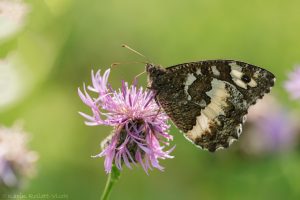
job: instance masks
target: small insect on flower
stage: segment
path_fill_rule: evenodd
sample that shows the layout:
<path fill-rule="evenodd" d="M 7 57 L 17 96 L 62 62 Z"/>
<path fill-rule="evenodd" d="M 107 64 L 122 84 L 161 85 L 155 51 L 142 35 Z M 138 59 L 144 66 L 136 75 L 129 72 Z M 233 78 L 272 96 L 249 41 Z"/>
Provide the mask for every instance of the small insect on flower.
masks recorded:
<path fill-rule="evenodd" d="M 289 78 L 288 79 L 285 83 L 285 88 L 290 94 L 293 99 L 299 99 L 300 97 L 300 66 L 298 66 L 294 71 L 289 74 Z"/>
<path fill-rule="evenodd" d="M 138 88 L 136 82 L 129 87 L 128 83 L 123 81 L 121 89 L 115 91 L 108 83 L 108 79 L 111 69 L 107 69 L 102 77 L 99 70 L 95 75 L 92 70 L 92 86 L 84 87 L 82 92 L 78 87 L 78 93 L 81 99 L 87 106 L 91 108 L 92 116 L 79 112 L 87 120 L 85 123 L 90 126 L 105 125 L 113 127 L 113 132 L 101 143 L 102 152 L 93 157 L 100 157 L 105 156 L 105 160 L 104 164 L 106 172 L 110 174 L 113 162 L 120 171 L 123 164 L 132 169 L 132 164 L 140 163 L 147 174 L 149 169 L 156 168 L 163 171 L 163 167 L 159 163 L 158 159 L 173 158 L 170 154 L 174 147 L 165 151 L 164 147 L 169 145 L 169 140 L 174 139 L 168 133 L 169 126 L 167 123 L 168 118 L 166 114 L 160 110 L 154 99 L 155 94 L 151 91 L 145 90 L 142 87 Z M 86 89 L 97 94 L 96 98 L 91 97 L 88 93 Z"/>

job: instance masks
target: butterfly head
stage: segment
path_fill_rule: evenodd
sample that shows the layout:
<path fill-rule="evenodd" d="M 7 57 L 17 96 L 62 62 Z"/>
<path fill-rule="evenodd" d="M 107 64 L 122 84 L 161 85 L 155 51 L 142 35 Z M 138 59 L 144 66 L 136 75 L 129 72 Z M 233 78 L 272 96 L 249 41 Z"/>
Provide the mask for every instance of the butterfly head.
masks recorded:
<path fill-rule="evenodd" d="M 156 65 L 151 63 L 147 63 L 145 67 L 148 75 L 148 87 L 151 87 L 149 88 L 154 89 L 161 84 L 161 76 L 163 76 L 164 75 L 166 70 L 162 67 L 160 65 Z"/>

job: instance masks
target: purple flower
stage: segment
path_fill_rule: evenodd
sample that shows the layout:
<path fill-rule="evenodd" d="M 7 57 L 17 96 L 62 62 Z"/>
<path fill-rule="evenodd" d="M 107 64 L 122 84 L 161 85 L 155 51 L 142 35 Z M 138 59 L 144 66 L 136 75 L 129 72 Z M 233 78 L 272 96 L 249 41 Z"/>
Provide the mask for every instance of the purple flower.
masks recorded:
<path fill-rule="evenodd" d="M 241 147 L 243 151 L 250 154 L 259 155 L 270 153 L 283 151 L 291 149 L 295 147 L 295 143 L 299 128 L 298 124 L 295 120 L 296 118 L 287 110 L 280 106 L 276 99 L 269 95 L 267 95 L 261 100 L 256 105 L 250 108 L 247 121 L 246 128 L 243 140 L 241 143 Z"/>
<path fill-rule="evenodd" d="M 27 149 L 28 136 L 19 126 L 15 126 L 12 128 L 0 127 L 0 182 L 4 184 L 8 187 L 16 187 L 20 185 L 22 178 L 29 177 L 33 175 L 35 171 L 35 163 L 38 157 L 36 152 L 31 151 Z"/>
<path fill-rule="evenodd" d="M 285 85 L 284 85 L 286 89 L 290 94 L 293 99 L 295 99 L 300 98 L 300 67 L 297 67 L 294 71 L 289 74 L 289 78 L 288 79 L 285 83 Z"/>
<path fill-rule="evenodd" d="M 153 92 L 148 90 L 144 91 L 143 88 L 137 88 L 136 83 L 129 87 L 127 82 L 122 82 L 122 86 L 120 90 L 115 90 L 107 83 L 110 70 L 109 68 L 101 77 L 100 73 L 100 69 L 95 75 L 92 71 L 92 82 L 93 86 L 88 86 L 87 89 L 97 94 L 97 98 L 93 98 L 87 93 L 85 85 L 83 92 L 78 88 L 78 94 L 84 103 L 91 108 L 92 116 L 79 112 L 87 120 L 85 123 L 90 126 L 105 125 L 114 127 L 112 133 L 101 144 L 103 151 L 94 157 L 100 157 L 105 156 L 105 160 L 104 164 L 106 172 L 110 174 L 113 162 L 121 171 L 123 162 L 130 169 L 132 164 L 140 163 L 147 174 L 149 169 L 156 168 L 163 171 L 163 167 L 159 163 L 158 159 L 174 158 L 168 154 L 174 149 L 165 151 L 161 143 L 168 146 L 168 141 L 174 139 L 168 133 L 169 125 L 166 123 L 168 119 L 165 113 L 161 112 L 155 101 Z"/>

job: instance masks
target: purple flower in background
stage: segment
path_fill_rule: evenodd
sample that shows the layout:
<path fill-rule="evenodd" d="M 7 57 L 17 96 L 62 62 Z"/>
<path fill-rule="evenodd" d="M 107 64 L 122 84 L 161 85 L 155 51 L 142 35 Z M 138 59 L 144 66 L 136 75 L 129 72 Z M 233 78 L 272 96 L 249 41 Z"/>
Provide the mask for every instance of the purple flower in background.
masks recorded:
<path fill-rule="evenodd" d="M 297 119 L 290 112 L 279 105 L 275 98 L 269 95 L 265 95 L 264 99 L 258 101 L 256 105 L 250 108 L 247 122 L 244 136 L 245 136 L 241 142 L 241 147 L 244 152 L 251 154 L 260 155 L 265 153 L 269 153 L 282 151 L 286 150 L 291 149 L 295 147 L 295 143 L 299 128 L 298 124 L 295 119 Z"/>
<path fill-rule="evenodd" d="M 285 83 L 285 85 L 284 85 L 286 89 L 290 94 L 293 99 L 295 99 L 300 98 L 300 67 L 297 67 L 294 71 L 289 74 L 289 78 L 288 79 Z"/>
<path fill-rule="evenodd" d="M 33 175 L 35 171 L 35 163 L 38 157 L 36 153 L 27 149 L 28 136 L 19 126 L 15 126 L 12 128 L 0 127 L 0 182 L 8 187 L 15 187 L 19 186 L 22 179 L 29 176 Z"/>
<path fill-rule="evenodd" d="M 144 91 L 143 88 L 137 88 L 136 83 L 129 87 L 127 82 L 122 82 L 122 86 L 120 90 L 115 90 L 107 83 L 110 72 L 108 68 L 102 76 L 100 74 L 100 69 L 95 75 L 92 71 L 92 82 L 93 86 L 88 86 L 87 89 L 97 94 L 97 98 L 93 98 L 87 93 L 85 85 L 83 93 L 79 88 L 78 90 L 79 96 L 85 104 L 91 108 L 92 116 L 80 112 L 81 115 L 86 118 L 86 125 L 94 126 L 101 125 L 111 126 L 114 128 L 111 134 L 101 144 L 103 151 L 94 157 L 100 157 L 105 156 L 105 160 L 104 164 L 106 172 L 110 174 L 113 162 L 121 171 L 123 162 L 130 169 L 132 164 L 140 163 L 146 173 L 153 167 L 163 171 L 163 167 L 159 165 L 158 159 L 174 158 L 168 154 L 174 149 L 165 151 L 161 143 L 165 145 L 169 145 L 168 141 L 172 140 L 172 136 L 167 133 L 169 126 L 167 123 L 168 118 L 165 113 L 160 112 L 159 108 L 154 100 L 154 94 L 150 91 Z"/>

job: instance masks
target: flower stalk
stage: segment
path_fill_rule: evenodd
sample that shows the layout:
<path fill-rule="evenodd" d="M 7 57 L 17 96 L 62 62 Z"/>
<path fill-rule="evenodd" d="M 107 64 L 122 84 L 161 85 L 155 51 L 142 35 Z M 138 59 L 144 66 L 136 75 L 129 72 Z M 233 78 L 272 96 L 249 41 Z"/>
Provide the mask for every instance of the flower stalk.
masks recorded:
<path fill-rule="evenodd" d="M 112 167 L 111 173 L 108 174 L 107 182 L 101 197 L 101 200 L 108 200 L 109 198 L 109 196 L 115 183 L 119 180 L 120 175 L 120 171 L 118 169 L 114 164 Z"/>

